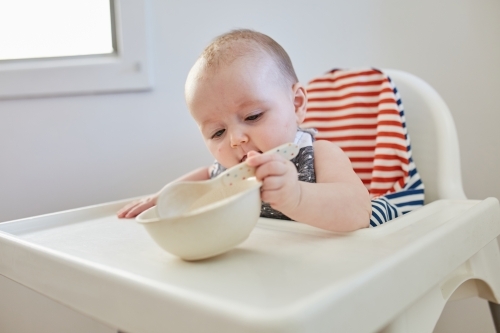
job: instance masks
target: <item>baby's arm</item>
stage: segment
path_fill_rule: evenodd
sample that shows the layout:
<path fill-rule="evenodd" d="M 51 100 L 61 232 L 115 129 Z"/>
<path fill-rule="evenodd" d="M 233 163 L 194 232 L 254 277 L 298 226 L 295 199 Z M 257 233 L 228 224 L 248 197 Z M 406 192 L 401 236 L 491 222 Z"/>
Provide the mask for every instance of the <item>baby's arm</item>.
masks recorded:
<path fill-rule="evenodd" d="M 116 213 L 119 218 L 133 218 L 135 217 L 147 209 L 156 205 L 157 200 L 161 190 L 158 192 L 130 203 L 125 206 Z M 209 167 L 202 167 L 191 172 L 173 181 L 173 182 L 182 181 L 198 181 L 205 180 L 209 179 Z"/>
<path fill-rule="evenodd" d="M 360 229 L 368 226 L 371 213 L 371 203 L 368 191 L 353 170 L 349 159 L 339 147 L 330 142 L 319 140 L 314 143 L 316 184 L 298 181 L 296 168 L 291 162 L 287 161 L 276 154 L 268 155 L 257 155 L 252 154 L 248 160 L 248 164 L 257 166 L 256 177 L 263 182 L 262 191 L 262 200 L 271 204 L 272 207 L 280 211 L 294 220 L 302 222 L 324 229 L 335 231 L 350 231 Z"/>

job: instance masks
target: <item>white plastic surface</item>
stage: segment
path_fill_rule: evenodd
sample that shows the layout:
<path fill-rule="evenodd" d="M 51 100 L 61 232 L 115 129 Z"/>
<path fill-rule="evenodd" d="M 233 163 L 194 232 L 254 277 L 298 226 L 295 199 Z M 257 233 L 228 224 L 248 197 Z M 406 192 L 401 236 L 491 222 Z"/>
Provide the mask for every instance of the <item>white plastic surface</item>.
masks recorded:
<path fill-rule="evenodd" d="M 108 204 L 0 224 L 0 274 L 9 278 L 97 320 L 130 333 L 151 332 L 375 332 L 397 319 L 403 309 L 408 308 L 457 269 L 500 234 L 500 209 L 496 198 L 482 201 L 437 201 L 382 227 L 361 230 L 348 234 L 335 234 L 294 222 L 261 219 L 247 240 L 226 254 L 196 263 L 185 262 L 161 250 L 134 220 L 118 220 L 114 214 L 124 202 Z"/>
<path fill-rule="evenodd" d="M 118 333 L 115 328 L 109 327 L 101 323 L 70 309 L 65 306 L 15 282 L 0 275 L 0 333 L 7 333 L 103 333 Z"/>

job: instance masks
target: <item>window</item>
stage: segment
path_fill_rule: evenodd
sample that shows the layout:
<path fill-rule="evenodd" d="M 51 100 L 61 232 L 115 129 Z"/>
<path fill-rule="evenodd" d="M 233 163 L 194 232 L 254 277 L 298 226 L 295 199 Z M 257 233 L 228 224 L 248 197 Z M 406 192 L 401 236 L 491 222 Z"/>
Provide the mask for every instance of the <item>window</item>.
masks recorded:
<path fill-rule="evenodd" d="M 150 67 L 148 61 L 147 28 L 147 16 L 146 0 L 17 0 L 0 2 L 0 99 L 29 97 L 34 96 L 97 93 L 131 90 L 142 90 L 151 88 Z"/>
<path fill-rule="evenodd" d="M 114 52 L 111 13 L 112 2 L 108 0 L 46 0 L 42 1 L 24 0 L 4 1 L 0 5 L 0 60 L 73 56 L 103 54 L 110 54 Z"/>

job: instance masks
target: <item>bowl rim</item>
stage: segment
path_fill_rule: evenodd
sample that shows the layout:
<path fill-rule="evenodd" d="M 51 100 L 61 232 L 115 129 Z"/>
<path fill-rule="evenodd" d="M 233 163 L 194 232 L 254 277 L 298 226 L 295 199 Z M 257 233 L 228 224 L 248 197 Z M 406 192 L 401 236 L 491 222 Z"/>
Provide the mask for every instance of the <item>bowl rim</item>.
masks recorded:
<path fill-rule="evenodd" d="M 228 204 L 236 200 L 259 187 L 263 184 L 256 180 L 252 180 L 248 179 L 247 181 L 253 181 L 254 185 L 229 197 L 218 201 L 212 204 L 208 205 L 211 208 L 203 209 L 203 207 L 195 209 L 189 212 L 184 214 L 161 219 L 156 215 L 156 217 L 146 219 L 142 216 L 147 214 L 151 210 L 155 210 L 157 206 L 153 206 L 142 212 L 135 218 L 138 223 L 144 224 L 157 222 L 177 220 L 181 218 L 185 218 L 203 214 L 214 210 L 219 208 L 224 205 Z"/>

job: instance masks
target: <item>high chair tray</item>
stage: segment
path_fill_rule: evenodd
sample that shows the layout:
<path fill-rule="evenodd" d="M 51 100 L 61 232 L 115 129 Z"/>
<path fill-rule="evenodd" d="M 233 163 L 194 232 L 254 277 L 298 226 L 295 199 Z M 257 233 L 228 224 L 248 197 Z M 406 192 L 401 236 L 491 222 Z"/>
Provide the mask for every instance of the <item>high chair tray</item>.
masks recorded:
<path fill-rule="evenodd" d="M 383 226 L 344 234 L 335 234 L 295 222 L 261 219 L 247 240 L 226 254 L 200 262 L 186 262 L 165 252 L 156 245 L 140 224 L 132 220 L 119 220 L 114 214 L 126 201 L 115 202 L 13 221 L 0 224 L 0 274 L 90 317 L 129 333 L 158 332 L 376 332 L 392 321 L 404 309 L 408 307 L 500 234 L 500 211 L 497 199 L 490 198 L 483 201 L 463 201 L 443 200 L 434 202 Z"/>

